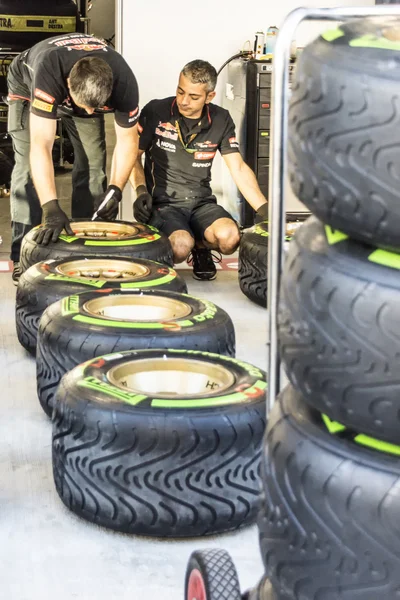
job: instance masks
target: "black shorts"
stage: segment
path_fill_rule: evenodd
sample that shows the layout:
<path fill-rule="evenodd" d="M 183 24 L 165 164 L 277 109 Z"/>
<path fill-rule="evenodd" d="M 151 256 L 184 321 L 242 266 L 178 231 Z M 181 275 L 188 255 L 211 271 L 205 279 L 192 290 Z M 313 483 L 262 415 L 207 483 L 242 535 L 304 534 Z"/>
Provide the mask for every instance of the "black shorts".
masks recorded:
<path fill-rule="evenodd" d="M 214 223 L 217 219 L 226 218 L 231 220 L 235 223 L 233 217 L 222 207 L 218 205 L 215 196 L 205 198 L 189 200 L 181 202 L 177 201 L 173 201 L 168 203 L 163 202 L 155 205 L 150 219 L 149 224 L 157 228 L 169 237 L 174 232 L 178 230 L 185 230 L 195 239 L 199 241 L 204 240 L 204 233 L 206 229 Z"/>

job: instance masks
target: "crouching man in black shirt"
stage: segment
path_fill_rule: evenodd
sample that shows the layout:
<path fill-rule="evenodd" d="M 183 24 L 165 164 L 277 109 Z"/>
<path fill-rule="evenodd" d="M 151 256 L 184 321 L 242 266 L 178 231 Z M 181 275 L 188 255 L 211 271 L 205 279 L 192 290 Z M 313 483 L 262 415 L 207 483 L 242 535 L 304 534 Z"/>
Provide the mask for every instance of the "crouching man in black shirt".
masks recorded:
<path fill-rule="evenodd" d="M 68 218 L 58 204 L 52 156 L 52 152 L 56 131 L 56 118 L 61 117 L 74 148 L 72 218 L 90 218 L 106 197 L 107 203 L 97 215 L 104 219 L 116 219 L 123 189 L 136 160 L 138 147 L 137 121 L 138 117 L 138 87 L 134 74 L 123 58 L 103 41 L 88 35 L 74 33 L 45 40 L 17 56 L 10 66 L 8 76 L 9 100 L 9 117 L 8 130 L 12 137 L 16 162 L 12 175 L 11 192 L 12 245 L 11 258 L 14 263 L 13 279 L 16 284 L 20 274 L 19 259 L 22 238 L 31 228 L 41 223 L 43 210 L 43 227 L 36 232 L 36 242 L 46 244 L 51 240 L 56 241 L 62 230 L 72 234 Z M 106 154 L 104 116 L 105 112 L 115 112 L 116 145 L 113 157 L 110 185 L 106 183 Z"/>
<path fill-rule="evenodd" d="M 194 278 L 208 280 L 215 279 L 216 271 L 210 249 L 216 249 L 224 254 L 232 254 L 239 244 L 239 230 L 231 215 L 222 207 L 218 205 L 210 187 L 212 163 L 217 151 L 221 153 L 241 193 L 260 217 L 267 218 L 267 202 L 259 187 L 254 173 L 245 163 L 240 154 L 233 121 L 228 111 L 211 103 L 216 94 L 217 72 L 209 63 L 201 60 L 195 60 L 185 66 L 180 75 L 176 96 L 160 100 L 153 100 L 144 107 L 139 119 L 139 133 L 140 137 L 138 158 L 130 179 L 137 195 L 134 205 L 134 218 L 140 222 L 148 222 L 162 231 L 169 237 L 173 249 L 175 263 L 183 262 L 192 252 Z M 144 171 L 140 158 L 145 152 L 145 167 Z"/>

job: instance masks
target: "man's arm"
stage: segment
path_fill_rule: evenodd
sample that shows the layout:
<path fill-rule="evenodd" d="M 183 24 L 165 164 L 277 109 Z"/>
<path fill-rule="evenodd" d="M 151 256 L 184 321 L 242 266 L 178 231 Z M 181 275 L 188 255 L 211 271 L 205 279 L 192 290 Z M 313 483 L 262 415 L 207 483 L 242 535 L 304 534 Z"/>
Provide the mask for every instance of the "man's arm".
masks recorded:
<path fill-rule="evenodd" d="M 267 200 L 260 190 L 255 174 L 245 162 L 239 152 L 222 155 L 224 160 L 238 188 L 246 200 L 255 211 L 258 211 L 262 205 L 266 204 Z"/>
<path fill-rule="evenodd" d="M 33 180 L 41 205 L 57 198 L 54 170 L 52 156 L 52 150 L 55 138 L 56 130 L 56 119 L 43 118 L 32 114 L 30 116 L 30 136 L 31 140 L 30 159 L 31 171 Z"/>
<path fill-rule="evenodd" d="M 116 141 L 112 161 L 110 182 L 108 187 L 104 194 L 97 198 L 95 202 L 95 210 L 94 217 L 106 220 L 115 220 L 118 215 L 119 205 L 122 199 L 122 192 L 129 178 L 131 172 L 136 161 L 138 150 L 138 134 L 137 125 L 130 127 L 122 127 L 115 121 Z"/>
<path fill-rule="evenodd" d="M 137 124 L 133 127 L 127 128 L 122 127 L 115 123 L 116 139 L 116 144 L 113 155 L 111 172 L 110 185 L 116 186 L 121 190 L 123 190 L 129 178 L 136 161 L 138 154 L 138 144 L 139 142 Z"/>
<path fill-rule="evenodd" d="M 145 151 L 139 148 L 138 156 L 130 177 L 130 182 L 136 194 L 136 200 L 134 201 L 133 208 L 134 216 L 137 222 L 143 223 L 147 223 L 150 218 L 152 210 L 152 196 L 148 191 L 146 185 L 145 175 L 141 159 L 143 154 Z"/>
<path fill-rule="evenodd" d="M 136 192 L 138 187 L 142 186 L 146 187 L 145 175 L 144 170 L 142 163 L 142 157 L 144 153 L 144 150 L 140 149 L 138 151 L 137 158 L 129 178 L 129 181 Z"/>
<path fill-rule="evenodd" d="M 43 210 L 42 227 L 35 231 L 33 238 L 39 245 L 46 245 L 51 241 L 56 242 L 64 229 L 69 236 L 73 234 L 68 218 L 59 205 L 57 200 L 57 196 L 54 171 L 52 157 L 52 149 L 55 137 L 56 129 L 56 119 L 43 118 L 31 113 L 30 118 L 30 135 L 31 139 L 30 162 L 33 181 Z"/>

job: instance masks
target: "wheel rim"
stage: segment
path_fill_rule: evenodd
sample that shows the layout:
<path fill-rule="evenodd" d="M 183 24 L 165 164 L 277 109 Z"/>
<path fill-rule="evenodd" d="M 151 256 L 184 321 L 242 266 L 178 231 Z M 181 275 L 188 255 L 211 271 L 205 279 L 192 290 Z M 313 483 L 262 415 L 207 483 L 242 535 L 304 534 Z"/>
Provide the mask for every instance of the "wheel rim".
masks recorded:
<path fill-rule="evenodd" d="M 207 600 L 207 596 L 205 586 L 202 575 L 198 569 L 194 569 L 190 574 L 188 585 L 187 596 L 187 600 Z"/>
<path fill-rule="evenodd" d="M 220 365 L 209 362 L 187 358 L 161 357 L 129 361 L 110 369 L 107 376 L 110 382 L 123 390 L 158 397 L 197 397 L 205 394 L 209 395 L 222 393 L 235 383 L 235 377 L 229 370 Z"/>
<path fill-rule="evenodd" d="M 120 279 L 127 280 L 133 280 L 145 277 L 150 274 L 150 269 L 143 265 L 133 262 L 121 260 L 103 259 L 90 259 L 86 260 L 69 261 L 57 266 L 56 271 L 61 274 L 69 277 L 87 279 L 116 280 Z"/>
<path fill-rule="evenodd" d="M 113 222 L 95 221 L 83 221 L 81 222 L 71 222 L 71 227 L 75 236 L 85 238 L 108 239 L 115 239 L 129 237 L 133 237 L 139 234 L 140 232 L 139 228 L 129 224 Z"/>
<path fill-rule="evenodd" d="M 101 316 L 113 320 L 132 322 L 164 322 L 166 323 L 187 317 L 191 314 L 192 310 L 190 306 L 182 301 L 162 296 L 158 296 L 153 294 L 145 295 L 130 295 L 107 296 L 88 301 L 83 306 L 84 311 L 96 317 Z"/>

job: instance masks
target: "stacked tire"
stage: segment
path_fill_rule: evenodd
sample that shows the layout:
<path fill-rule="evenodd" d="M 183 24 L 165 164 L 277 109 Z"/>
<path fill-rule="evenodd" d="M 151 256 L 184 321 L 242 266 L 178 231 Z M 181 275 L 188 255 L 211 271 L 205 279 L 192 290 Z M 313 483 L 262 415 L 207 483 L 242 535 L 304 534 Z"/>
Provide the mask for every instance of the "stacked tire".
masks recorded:
<path fill-rule="evenodd" d="M 290 384 L 279 396 L 268 420 L 262 468 L 263 496 L 259 522 L 261 549 L 266 573 L 274 592 L 259 599 L 294 600 L 398 598 L 400 586 L 400 531 L 394 524 L 400 509 L 400 199 L 397 152 L 400 142 L 398 99 L 399 74 L 394 66 L 399 60 L 398 19 L 362 19 L 329 31 L 305 48 L 298 63 L 289 112 L 289 172 L 293 188 L 302 202 L 315 214 L 299 228 L 291 242 L 283 270 L 279 306 L 279 337 L 280 353 Z"/>
<path fill-rule="evenodd" d="M 241 290 L 245 296 L 255 303 L 265 308 L 267 307 L 268 255 L 269 245 L 269 225 L 268 221 L 262 221 L 244 231 L 240 241 L 238 263 L 238 273 L 239 285 Z M 301 223 L 307 219 L 310 213 L 302 212 L 286 213 L 286 223 L 284 249 L 286 251 L 292 238 L 294 233 Z"/>
<path fill-rule="evenodd" d="M 260 489 L 259 473 L 265 424 L 265 372 L 235 358 L 235 330 L 229 314 L 211 302 L 189 296 L 185 283 L 172 268 L 172 250 L 168 239 L 156 229 L 137 223 L 72 221 L 73 236 L 61 235 L 58 241 L 43 247 L 36 244 L 31 231 L 24 239 L 21 252 L 22 275 L 17 288 L 16 319 L 19 340 L 28 351 L 36 355 L 38 396 L 41 406 L 53 422 L 53 468 L 55 485 L 60 498 L 69 509 L 88 521 L 125 533 L 165 537 L 203 536 L 238 529 L 255 522 L 258 513 Z"/>

